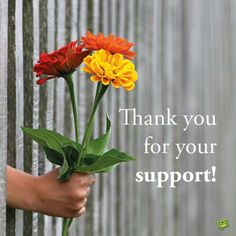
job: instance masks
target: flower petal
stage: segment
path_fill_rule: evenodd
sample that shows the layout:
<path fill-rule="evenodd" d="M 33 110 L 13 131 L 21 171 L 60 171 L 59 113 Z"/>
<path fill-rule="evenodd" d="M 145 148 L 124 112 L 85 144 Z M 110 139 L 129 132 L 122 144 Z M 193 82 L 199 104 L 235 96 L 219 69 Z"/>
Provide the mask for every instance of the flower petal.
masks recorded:
<path fill-rule="evenodd" d="M 136 55 L 135 52 L 129 50 L 133 47 L 134 44 L 128 41 L 124 38 L 121 38 L 112 34 L 105 36 L 101 33 L 95 35 L 88 31 L 86 35 L 82 37 L 82 41 L 83 47 L 90 51 L 103 49 L 108 51 L 113 54 L 117 53 L 122 54 L 125 58 L 129 59 L 133 59 Z"/>
<path fill-rule="evenodd" d="M 90 77 L 91 81 L 96 82 L 102 81 L 101 80 L 101 78 L 95 75 L 94 75 Z"/>
<path fill-rule="evenodd" d="M 110 81 L 110 80 L 106 78 L 103 78 L 101 79 L 103 84 L 105 85 L 109 85 Z"/>
<path fill-rule="evenodd" d="M 138 79 L 134 64 L 130 60 L 124 59 L 122 54 L 117 53 L 112 55 L 109 51 L 106 51 L 102 49 L 101 50 L 94 52 L 92 56 L 88 56 L 84 59 L 85 67 L 81 69 L 88 74 L 92 74 L 91 79 L 94 82 L 100 82 L 105 85 L 109 85 L 111 83 L 113 87 L 118 88 L 122 86 L 126 90 L 132 90 L 135 86 L 134 82 Z"/>
<path fill-rule="evenodd" d="M 113 86 L 113 87 L 117 88 L 121 88 L 119 87 L 121 86 L 119 81 L 117 78 L 116 80 L 112 80 L 112 82 L 111 82 Z"/>
<path fill-rule="evenodd" d="M 47 80 L 47 78 L 41 78 L 35 82 L 39 85 L 43 85 Z"/>
<path fill-rule="evenodd" d="M 87 51 L 81 51 L 83 50 L 83 46 L 77 44 L 77 41 L 74 41 L 63 47 L 53 52 L 49 53 L 42 53 L 38 61 L 35 65 L 33 69 L 33 70 L 36 74 L 37 77 L 39 77 L 46 74 L 47 78 L 64 77 L 66 74 L 73 73 L 76 69 L 82 62 L 83 60 L 90 52 L 86 50 Z M 36 84 L 41 84 L 47 82 L 45 81 L 49 79 L 39 79 Z"/>

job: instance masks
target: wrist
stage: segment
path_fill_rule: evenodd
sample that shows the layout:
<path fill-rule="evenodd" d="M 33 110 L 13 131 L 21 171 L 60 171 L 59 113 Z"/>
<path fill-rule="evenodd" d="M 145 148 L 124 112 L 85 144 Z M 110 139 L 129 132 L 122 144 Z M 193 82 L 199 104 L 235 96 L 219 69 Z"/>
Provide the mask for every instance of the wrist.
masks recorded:
<path fill-rule="evenodd" d="M 37 176 L 27 175 L 27 177 L 25 179 L 25 184 L 24 182 L 25 187 L 24 186 L 23 190 L 25 189 L 25 194 L 23 194 L 24 198 L 24 201 L 22 198 L 22 204 L 23 202 L 21 209 L 24 210 L 35 212 L 37 212 L 38 207 L 39 203 L 38 194 L 38 178 Z"/>
<path fill-rule="evenodd" d="M 42 197 L 43 188 L 42 183 L 41 176 L 32 176 L 31 183 L 33 184 L 31 194 L 31 198 L 28 203 L 30 208 L 30 211 L 37 212 L 41 212 L 44 205 L 43 196 Z"/>
<path fill-rule="evenodd" d="M 37 180 L 38 177 L 33 176 L 24 172 L 13 168 L 8 166 L 7 169 L 7 205 L 14 208 L 24 210 L 30 211 L 34 211 L 36 207 L 37 203 Z"/>

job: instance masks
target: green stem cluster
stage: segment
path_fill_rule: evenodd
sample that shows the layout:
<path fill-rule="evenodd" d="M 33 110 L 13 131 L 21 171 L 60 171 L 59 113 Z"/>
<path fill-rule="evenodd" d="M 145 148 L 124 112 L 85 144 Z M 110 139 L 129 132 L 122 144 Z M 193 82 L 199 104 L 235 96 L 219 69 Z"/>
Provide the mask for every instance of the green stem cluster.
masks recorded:
<path fill-rule="evenodd" d="M 99 103 L 100 102 L 108 87 L 108 86 L 101 84 L 103 83 L 98 83 L 96 92 L 95 99 L 93 105 L 92 110 L 90 114 L 89 119 L 87 124 L 85 134 L 82 143 L 80 154 L 77 161 L 77 165 L 79 166 L 83 157 L 86 153 L 87 146 L 90 140 L 94 119 Z"/>
<path fill-rule="evenodd" d="M 86 151 L 88 144 L 89 143 L 92 131 L 94 119 L 99 103 L 100 102 L 108 87 L 108 86 L 101 84 L 103 83 L 98 83 L 96 91 L 96 93 L 94 101 L 92 108 L 86 128 L 81 147 L 81 150 L 77 161 L 77 165 L 80 166 L 83 158 L 86 153 Z M 73 113 L 74 121 L 75 132 L 76 142 L 79 142 L 79 135 L 78 120 L 78 116 L 77 107 L 76 103 L 74 90 L 73 79 L 71 74 L 69 74 L 66 78 L 67 85 L 68 85 Z M 67 236 L 68 234 L 68 230 L 71 224 L 73 219 L 65 218 L 64 217 L 63 224 L 62 236 Z"/>

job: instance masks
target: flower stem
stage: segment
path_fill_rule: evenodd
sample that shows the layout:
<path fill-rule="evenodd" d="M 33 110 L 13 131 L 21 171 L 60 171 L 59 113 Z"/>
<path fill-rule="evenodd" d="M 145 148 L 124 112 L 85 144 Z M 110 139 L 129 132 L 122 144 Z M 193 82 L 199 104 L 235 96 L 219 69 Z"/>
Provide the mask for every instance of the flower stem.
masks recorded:
<path fill-rule="evenodd" d="M 88 122 L 86 128 L 85 134 L 82 142 L 81 149 L 77 162 L 77 165 L 80 166 L 81 162 L 81 161 L 83 157 L 86 152 L 87 146 L 89 142 L 91 135 L 93 124 L 94 119 L 96 111 L 98 107 L 99 103 L 100 102 L 108 87 L 107 85 L 103 85 L 100 81 L 100 83 L 98 83 L 95 97 L 91 113 L 90 114 Z"/>
<path fill-rule="evenodd" d="M 73 81 L 72 74 L 68 74 L 70 75 L 67 75 L 66 80 L 68 87 L 71 100 L 72 109 L 73 113 L 74 122 L 75 134 L 76 142 L 79 143 L 79 136 L 78 119 L 78 115 L 76 102 L 75 98 L 74 87 Z M 68 234 L 68 230 L 71 224 L 73 219 L 65 218 L 64 217 L 63 222 L 62 236 L 67 236 Z"/>
<path fill-rule="evenodd" d="M 75 135 L 77 144 L 79 141 L 79 136 L 78 119 L 78 115 L 76 102 L 75 97 L 74 88 L 73 79 L 71 74 L 69 74 L 66 79 L 66 80 L 68 87 L 71 100 L 72 107 L 74 119 Z"/>
<path fill-rule="evenodd" d="M 63 221 L 63 223 L 62 236 L 67 236 L 68 235 L 68 231 L 70 224 L 71 219 L 67 218 L 64 218 Z"/>

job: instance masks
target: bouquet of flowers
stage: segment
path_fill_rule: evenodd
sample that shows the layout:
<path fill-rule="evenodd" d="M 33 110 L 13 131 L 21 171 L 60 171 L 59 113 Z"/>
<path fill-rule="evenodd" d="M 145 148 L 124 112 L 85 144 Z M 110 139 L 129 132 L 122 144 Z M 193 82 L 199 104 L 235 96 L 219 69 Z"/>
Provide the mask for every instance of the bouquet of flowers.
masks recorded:
<path fill-rule="evenodd" d="M 51 53 L 42 53 L 38 61 L 35 65 L 33 69 L 39 79 L 37 81 L 37 85 L 42 85 L 51 79 L 64 78 L 69 90 L 74 120 L 75 134 L 76 140 L 74 141 L 58 133 L 51 130 L 41 129 L 34 129 L 26 127 L 22 128 L 25 134 L 29 135 L 32 139 L 42 146 L 46 154 L 47 159 L 54 164 L 60 166 L 58 178 L 61 181 L 67 181 L 74 172 L 89 173 L 101 173 L 108 172 L 120 163 L 134 160 L 134 158 L 114 148 L 107 151 L 107 146 L 109 142 L 111 131 L 111 123 L 107 115 L 106 132 L 101 136 L 95 139 L 91 138 L 92 130 L 96 111 L 104 95 L 110 86 L 117 88 L 123 87 L 127 91 L 134 89 L 137 78 L 137 73 L 134 65 L 131 60 L 135 57 L 135 52 L 130 50 L 133 44 L 124 39 L 111 34 L 107 37 L 100 33 L 97 36 L 89 32 L 81 38 L 81 42 L 74 41 L 63 47 Z M 79 138 L 78 119 L 78 115 L 72 75 L 82 62 L 84 66 L 81 70 L 89 74 L 91 81 L 97 83 L 96 93 L 84 135 L 81 144 Z M 63 236 L 67 235 L 72 219 L 64 219 L 62 234 Z"/>

